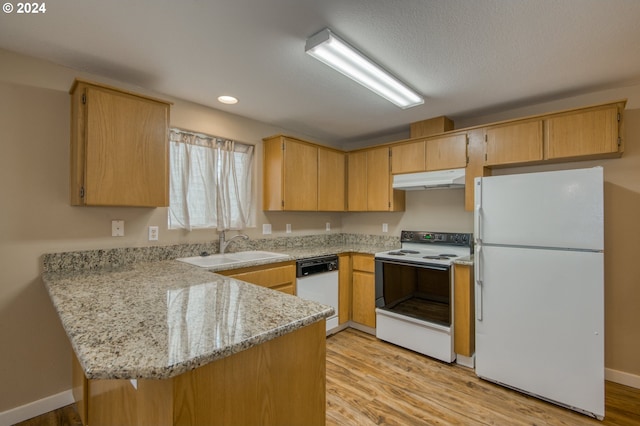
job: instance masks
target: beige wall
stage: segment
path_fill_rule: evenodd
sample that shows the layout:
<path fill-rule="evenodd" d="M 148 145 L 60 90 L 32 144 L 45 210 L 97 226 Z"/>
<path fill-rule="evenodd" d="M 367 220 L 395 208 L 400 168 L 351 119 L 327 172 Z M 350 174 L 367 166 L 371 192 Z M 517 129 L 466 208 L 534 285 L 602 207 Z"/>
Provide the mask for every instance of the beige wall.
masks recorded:
<path fill-rule="evenodd" d="M 160 245 L 216 239 L 215 231 L 167 231 L 166 209 L 70 207 L 68 203 L 69 143 L 69 97 L 67 92 L 74 77 L 79 76 L 166 98 L 162 95 L 82 73 L 42 61 L 0 50 L 0 137 L 2 152 L 0 159 L 0 340 L 0 412 L 67 390 L 70 386 L 70 350 L 66 337 L 40 279 L 42 254 L 51 252 L 150 245 L 145 236 L 148 224 L 160 226 Z M 622 159 L 604 162 L 606 183 L 606 320 L 607 366 L 640 376 L 640 335 L 640 288 L 631 253 L 640 235 L 640 223 L 637 219 L 640 208 L 640 109 L 627 113 L 628 151 Z M 401 229 L 416 228 L 472 232 L 472 215 L 464 210 L 463 192 L 459 190 L 421 191 L 407 193 L 407 211 L 396 213 L 264 213 L 260 211 L 261 195 L 260 180 L 261 162 L 257 161 L 258 227 L 247 232 L 252 238 L 261 237 L 262 223 L 272 223 L 274 236 L 284 236 L 285 224 L 290 223 L 295 234 L 325 233 L 325 222 L 331 222 L 333 232 L 381 233 L 382 222 L 389 225 L 388 235 L 397 235 Z M 261 137 L 288 131 L 173 98 L 171 125 L 255 144 L 261 160 Z M 111 219 L 125 219 L 125 238 L 110 237 Z M 610 98 L 606 93 L 594 102 L 611 100 L 621 96 Z M 635 103 L 640 97 L 638 87 L 633 87 Z"/>

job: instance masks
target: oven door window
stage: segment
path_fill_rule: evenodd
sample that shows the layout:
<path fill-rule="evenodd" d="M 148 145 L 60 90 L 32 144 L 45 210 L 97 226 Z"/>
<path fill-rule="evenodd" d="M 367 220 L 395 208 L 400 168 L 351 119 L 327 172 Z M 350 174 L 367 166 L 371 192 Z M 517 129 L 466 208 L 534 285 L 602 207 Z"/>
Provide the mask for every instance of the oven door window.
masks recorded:
<path fill-rule="evenodd" d="M 451 326 L 451 299 L 450 268 L 446 266 L 430 266 L 381 261 L 376 273 L 381 273 L 381 284 L 384 300 L 382 308 L 398 314 L 446 326 Z"/>

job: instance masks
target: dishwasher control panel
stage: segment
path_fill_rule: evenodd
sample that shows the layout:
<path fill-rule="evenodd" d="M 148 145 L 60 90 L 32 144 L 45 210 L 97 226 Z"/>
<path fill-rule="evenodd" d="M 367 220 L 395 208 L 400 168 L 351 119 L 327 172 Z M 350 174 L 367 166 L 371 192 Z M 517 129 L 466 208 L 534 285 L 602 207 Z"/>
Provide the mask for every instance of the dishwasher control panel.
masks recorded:
<path fill-rule="evenodd" d="M 337 255 L 329 255 L 297 260 L 297 277 L 303 277 L 315 274 L 334 271 L 338 270 L 339 264 Z"/>

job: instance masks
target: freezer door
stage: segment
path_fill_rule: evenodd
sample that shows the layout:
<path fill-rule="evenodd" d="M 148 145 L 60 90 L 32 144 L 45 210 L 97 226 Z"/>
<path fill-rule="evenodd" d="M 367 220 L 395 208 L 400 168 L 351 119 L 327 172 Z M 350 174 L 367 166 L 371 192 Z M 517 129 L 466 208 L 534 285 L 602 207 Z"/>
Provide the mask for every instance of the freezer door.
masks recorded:
<path fill-rule="evenodd" d="M 474 233 L 477 239 L 486 244 L 510 245 L 600 250 L 604 248 L 603 229 L 603 175 L 601 166 L 594 168 L 476 178 L 475 184 L 475 196 L 476 204 Z"/>
<path fill-rule="evenodd" d="M 604 320 L 603 253 L 496 247 L 484 246 L 475 261 L 481 263 L 481 275 L 476 283 L 476 294 L 479 310 L 476 321 L 476 373 L 480 377 L 513 387 L 570 407 L 599 416 L 604 416 Z"/>

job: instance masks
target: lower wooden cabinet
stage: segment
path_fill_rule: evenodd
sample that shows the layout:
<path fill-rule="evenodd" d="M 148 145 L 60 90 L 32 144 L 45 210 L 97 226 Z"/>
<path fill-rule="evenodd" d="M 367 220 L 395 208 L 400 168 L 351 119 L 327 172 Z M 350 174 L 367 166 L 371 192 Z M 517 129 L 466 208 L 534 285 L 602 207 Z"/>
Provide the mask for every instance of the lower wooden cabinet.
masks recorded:
<path fill-rule="evenodd" d="M 454 264 L 454 353 L 461 355 L 471 357 L 475 351 L 475 326 L 474 285 L 473 266 Z"/>
<path fill-rule="evenodd" d="M 366 254 L 352 254 L 352 321 L 372 328 L 376 328 L 375 301 L 375 286 L 374 263 L 374 256 Z"/>
<path fill-rule="evenodd" d="M 141 426 L 200 425 L 283 425 L 324 425 L 326 420 L 326 354 L 325 321 L 322 320 L 276 338 L 168 379 L 140 379 L 133 381 L 125 379 L 86 379 L 77 358 L 73 356 L 74 394 L 83 425 L 137 425 Z"/>
<path fill-rule="evenodd" d="M 256 266 L 216 272 L 222 275 L 238 279 L 243 281 L 277 290 L 292 295 L 296 295 L 296 268 L 294 261 L 260 266 Z"/>

